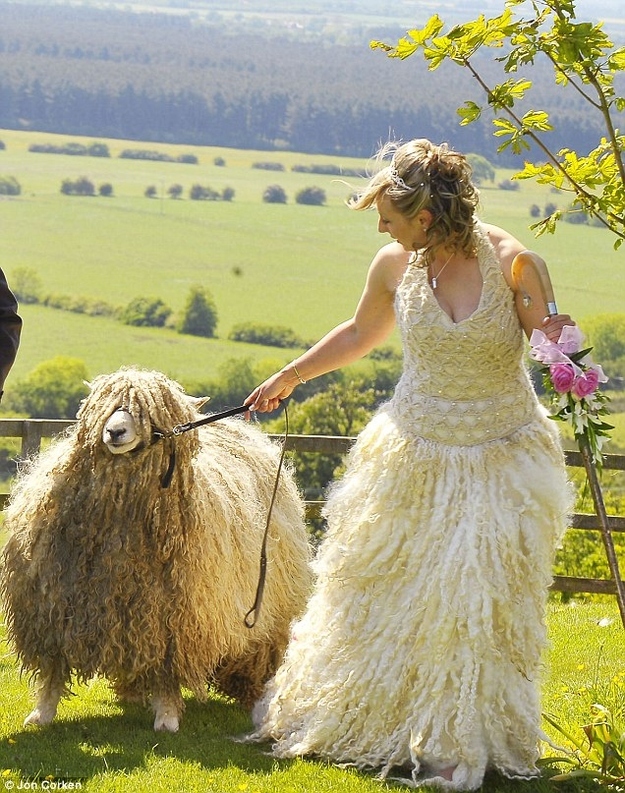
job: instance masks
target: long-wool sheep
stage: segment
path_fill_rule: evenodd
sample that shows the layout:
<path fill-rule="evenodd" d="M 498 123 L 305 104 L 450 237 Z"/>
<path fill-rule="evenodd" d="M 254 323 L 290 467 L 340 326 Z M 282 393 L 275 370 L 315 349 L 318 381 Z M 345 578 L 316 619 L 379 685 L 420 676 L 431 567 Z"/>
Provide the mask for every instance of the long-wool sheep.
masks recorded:
<path fill-rule="evenodd" d="M 160 373 L 128 368 L 95 379 L 72 428 L 29 464 L 13 490 L 4 523 L 11 535 L 4 549 L 0 578 L 9 635 L 24 669 L 39 681 L 37 705 L 24 723 L 43 724 L 51 722 L 73 676 L 82 682 L 97 674 L 108 677 L 120 697 L 153 703 L 155 729 L 177 730 L 183 707 L 181 686 L 203 699 L 210 684 L 250 707 L 283 656 L 291 621 L 302 611 L 311 586 L 310 553 L 301 500 L 290 468 L 282 468 L 267 541 L 267 579 L 257 624 L 249 629 L 243 620 L 254 601 L 259 571 L 260 550 L 281 450 L 262 431 L 243 419 L 225 419 L 177 436 L 166 437 L 174 426 L 199 419 L 197 403 L 176 383 Z"/>

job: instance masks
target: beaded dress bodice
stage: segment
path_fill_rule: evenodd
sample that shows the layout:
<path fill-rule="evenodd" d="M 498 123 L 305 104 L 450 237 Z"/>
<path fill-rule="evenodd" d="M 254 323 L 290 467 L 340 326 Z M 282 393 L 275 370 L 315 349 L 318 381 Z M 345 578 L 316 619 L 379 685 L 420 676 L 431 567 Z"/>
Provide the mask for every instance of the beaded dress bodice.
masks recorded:
<path fill-rule="evenodd" d="M 403 342 L 404 370 L 393 397 L 387 407 L 395 422 L 408 434 L 452 445 L 472 445 L 504 437 L 533 419 L 538 409 L 538 403 L 524 364 L 524 337 L 515 308 L 513 294 L 506 283 L 494 249 L 478 224 L 478 260 L 483 283 L 479 305 L 469 317 L 456 324 L 441 307 L 428 281 L 427 268 L 420 266 L 419 259 L 408 267 L 396 292 L 395 311 Z"/>

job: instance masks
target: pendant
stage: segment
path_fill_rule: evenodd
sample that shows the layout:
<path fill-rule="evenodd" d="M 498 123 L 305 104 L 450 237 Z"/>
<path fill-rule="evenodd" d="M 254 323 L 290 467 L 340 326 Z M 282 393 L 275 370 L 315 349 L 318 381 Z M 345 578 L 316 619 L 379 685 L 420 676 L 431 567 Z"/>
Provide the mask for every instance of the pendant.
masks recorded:
<path fill-rule="evenodd" d="M 431 285 L 432 283 L 432 289 L 435 290 L 437 289 L 437 279 L 435 275 L 434 277 L 433 275 Z"/>

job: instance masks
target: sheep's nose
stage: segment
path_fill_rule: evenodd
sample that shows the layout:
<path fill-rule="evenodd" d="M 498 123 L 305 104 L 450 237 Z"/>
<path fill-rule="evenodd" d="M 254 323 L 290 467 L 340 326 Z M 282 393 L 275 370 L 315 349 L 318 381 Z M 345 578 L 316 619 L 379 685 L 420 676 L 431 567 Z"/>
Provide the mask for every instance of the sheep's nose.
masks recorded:
<path fill-rule="evenodd" d="M 111 441 L 118 441 L 123 437 L 126 432 L 126 428 L 114 429 L 108 428 L 107 433 Z"/>

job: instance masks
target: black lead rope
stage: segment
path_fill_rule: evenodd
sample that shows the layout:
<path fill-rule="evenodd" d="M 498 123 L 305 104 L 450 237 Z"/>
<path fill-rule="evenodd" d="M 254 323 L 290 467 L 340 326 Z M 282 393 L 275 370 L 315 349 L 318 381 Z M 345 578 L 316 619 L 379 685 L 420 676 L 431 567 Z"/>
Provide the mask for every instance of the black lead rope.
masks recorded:
<path fill-rule="evenodd" d="M 247 628 L 251 629 L 256 625 L 260 612 L 265 587 L 267 567 L 267 543 L 271 518 L 284 460 L 289 432 L 289 424 L 287 406 L 283 402 L 285 418 L 285 428 L 281 452 L 278 465 L 261 545 L 258 581 L 254 603 L 244 617 L 244 622 Z M 158 432 L 154 434 L 160 439 L 177 436 L 194 429 L 243 412 L 249 411 L 249 405 L 242 405 L 219 413 L 206 416 L 198 420 L 177 425 L 168 433 Z M 175 464 L 175 450 L 171 451 L 169 468 L 163 478 L 162 486 L 166 488 L 170 484 Z"/>
<path fill-rule="evenodd" d="M 219 413 L 208 415 L 198 420 L 181 424 L 175 426 L 168 435 L 176 436 L 201 426 L 212 423 L 221 419 L 233 416 L 246 411 L 250 410 L 249 405 L 242 405 L 224 411 Z"/>
<path fill-rule="evenodd" d="M 286 404 L 284 404 L 285 426 L 282 447 L 272 494 L 268 510 L 261 548 L 259 574 L 257 588 L 254 603 L 250 609 L 245 615 L 244 622 L 247 628 L 252 629 L 256 624 L 260 611 L 265 586 L 267 566 L 267 542 L 272 512 L 276 498 L 279 481 L 285 455 L 289 430 L 288 410 Z"/>

